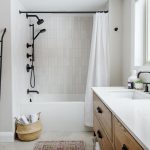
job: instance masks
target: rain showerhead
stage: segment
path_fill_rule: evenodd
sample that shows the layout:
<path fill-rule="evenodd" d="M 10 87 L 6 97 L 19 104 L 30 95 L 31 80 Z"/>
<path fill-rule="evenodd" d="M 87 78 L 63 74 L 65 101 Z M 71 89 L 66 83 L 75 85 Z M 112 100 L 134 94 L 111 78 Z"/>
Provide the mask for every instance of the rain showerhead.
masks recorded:
<path fill-rule="evenodd" d="M 45 21 L 42 19 L 38 19 L 37 24 L 39 25 L 43 23 Z"/>
<path fill-rule="evenodd" d="M 39 25 L 43 23 L 44 21 L 45 20 L 41 19 L 36 15 L 30 15 L 26 14 L 26 18 L 32 17 L 36 17 L 38 19 L 37 24 Z"/>
<path fill-rule="evenodd" d="M 40 33 L 42 33 L 46 32 L 46 29 L 41 29 L 38 33 L 34 38 L 34 40 L 38 37 Z"/>

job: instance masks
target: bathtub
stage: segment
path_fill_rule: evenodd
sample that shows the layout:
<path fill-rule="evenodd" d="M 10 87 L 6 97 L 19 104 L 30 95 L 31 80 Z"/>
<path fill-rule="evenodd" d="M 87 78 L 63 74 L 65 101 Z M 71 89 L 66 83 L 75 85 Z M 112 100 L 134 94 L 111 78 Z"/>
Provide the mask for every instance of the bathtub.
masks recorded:
<path fill-rule="evenodd" d="M 28 114 L 37 112 L 41 112 L 41 118 L 43 126 L 43 130 L 46 131 L 75 131 L 79 132 L 84 131 L 88 131 L 92 130 L 84 126 L 84 96 L 82 95 L 37 95 L 39 96 L 35 96 L 32 98 L 32 102 L 26 102 L 21 104 L 21 114 Z"/>

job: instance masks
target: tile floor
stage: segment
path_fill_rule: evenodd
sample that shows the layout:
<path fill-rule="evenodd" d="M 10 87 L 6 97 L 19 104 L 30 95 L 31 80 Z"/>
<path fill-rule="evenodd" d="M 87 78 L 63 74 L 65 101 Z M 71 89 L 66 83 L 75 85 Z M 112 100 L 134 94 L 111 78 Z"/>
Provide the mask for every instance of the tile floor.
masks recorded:
<path fill-rule="evenodd" d="M 93 150 L 93 133 L 91 132 L 71 132 L 73 133 L 69 132 L 50 132 L 48 133 L 42 133 L 41 137 L 38 140 L 30 142 L 24 142 L 16 141 L 13 143 L 0 143 L 0 150 L 34 150 L 34 146 L 37 141 L 42 141 L 59 140 L 81 140 L 85 141 L 86 146 L 86 150 Z"/>

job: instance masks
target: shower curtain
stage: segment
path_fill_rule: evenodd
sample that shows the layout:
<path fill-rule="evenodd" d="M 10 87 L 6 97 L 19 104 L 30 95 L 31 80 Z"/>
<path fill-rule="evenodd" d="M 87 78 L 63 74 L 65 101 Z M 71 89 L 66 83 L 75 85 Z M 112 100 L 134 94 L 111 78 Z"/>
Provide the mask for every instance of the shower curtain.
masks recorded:
<path fill-rule="evenodd" d="M 109 86 L 110 81 L 109 78 L 109 57 L 108 53 L 109 47 L 109 28 L 108 17 L 108 13 L 97 13 L 94 15 L 93 22 L 93 29 L 91 45 L 91 49 L 89 61 L 88 73 L 87 80 L 85 96 L 85 125 L 91 127 L 93 126 L 93 97 L 91 87 L 98 87 Z"/>

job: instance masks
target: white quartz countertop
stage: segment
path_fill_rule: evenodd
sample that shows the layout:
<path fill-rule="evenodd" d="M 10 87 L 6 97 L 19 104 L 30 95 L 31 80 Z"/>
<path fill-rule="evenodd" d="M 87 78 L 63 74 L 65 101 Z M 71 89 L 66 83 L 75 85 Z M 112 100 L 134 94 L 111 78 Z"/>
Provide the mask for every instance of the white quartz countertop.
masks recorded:
<path fill-rule="evenodd" d="M 110 110 L 122 123 L 136 140 L 137 140 L 145 150 L 150 150 L 150 99 L 144 100 L 145 99 L 133 100 L 127 98 L 121 99 L 110 96 L 107 94 L 107 91 L 134 91 L 123 87 L 93 87 L 92 89 L 96 94 Z"/>

